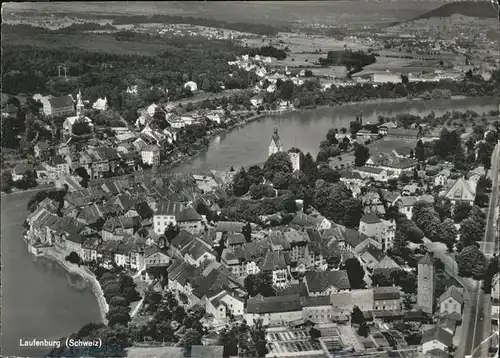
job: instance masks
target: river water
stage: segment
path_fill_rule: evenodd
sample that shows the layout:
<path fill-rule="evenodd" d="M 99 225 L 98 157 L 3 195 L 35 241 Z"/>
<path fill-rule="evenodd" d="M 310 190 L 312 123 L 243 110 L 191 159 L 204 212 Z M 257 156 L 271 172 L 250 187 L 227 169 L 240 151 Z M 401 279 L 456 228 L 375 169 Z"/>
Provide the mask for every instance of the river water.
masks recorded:
<path fill-rule="evenodd" d="M 100 322 L 101 318 L 97 302 L 89 284 L 79 276 L 67 273 L 60 265 L 47 259 L 33 257 L 26 249 L 26 245 L 22 237 L 22 225 L 27 214 L 26 203 L 34 193 L 21 193 L 1 197 L 1 211 L 2 285 L 1 289 L 2 299 L 1 311 L 2 325 L 2 356 L 23 356 L 42 357 L 51 349 L 41 348 L 28 348 L 20 347 L 19 339 L 55 340 L 77 331 L 85 324 L 91 322 Z"/>
<path fill-rule="evenodd" d="M 324 140 L 328 130 L 333 127 L 340 129 L 344 127 L 349 128 L 349 124 L 360 111 L 363 115 L 363 122 L 377 123 L 379 115 L 392 117 L 402 113 L 410 113 L 416 115 L 425 116 L 434 110 L 435 116 L 441 116 L 447 111 L 462 111 L 471 110 L 481 114 L 488 111 L 497 109 L 497 99 L 492 97 L 479 98 L 402 102 L 366 103 L 347 105 L 334 108 L 326 107 L 309 111 L 293 112 L 281 115 L 264 117 L 243 127 L 239 127 L 212 140 L 207 151 L 202 155 L 176 167 L 175 171 L 186 173 L 194 171 L 221 170 L 226 170 L 233 166 L 236 170 L 240 167 L 264 162 L 268 156 L 268 147 L 274 127 L 278 127 L 280 137 L 285 148 L 298 147 L 305 153 L 309 152 L 315 157 L 318 152 L 320 141 Z"/>
<path fill-rule="evenodd" d="M 70 275 L 58 265 L 48 260 L 34 258 L 27 251 L 22 236 L 22 224 L 27 214 L 25 207 L 33 192 L 2 196 L 1 215 L 2 275 L 2 346 L 4 356 L 42 356 L 47 349 L 28 349 L 19 347 L 19 339 L 56 339 L 79 330 L 85 323 L 101 321 L 98 306 L 89 285 L 78 276 Z M 426 115 L 432 111 L 438 116 L 449 110 L 464 111 L 468 109 L 481 113 L 497 108 L 496 98 L 471 98 L 469 99 L 420 102 L 347 105 L 335 108 L 323 108 L 310 111 L 296 112 L 273 117 L 266 117 L 213 139 L 206 153 L 172 170 L 185 173 L 213 169 L 222 170 L 234 167 L 246 166 L 265 161 L 268 155 L 268 146 L 274 126 L 278 126 L 281 139 L 286 149 L 295 146 L 306 152 L 317 155 L 319 142 L 324 139 L 326 132 L 333 127 L 349 127 L 349 123 L 361 110 L 365 122 L 375 122 L 378 115 L 393 116 L 399 113 L 408 113 Z"/>

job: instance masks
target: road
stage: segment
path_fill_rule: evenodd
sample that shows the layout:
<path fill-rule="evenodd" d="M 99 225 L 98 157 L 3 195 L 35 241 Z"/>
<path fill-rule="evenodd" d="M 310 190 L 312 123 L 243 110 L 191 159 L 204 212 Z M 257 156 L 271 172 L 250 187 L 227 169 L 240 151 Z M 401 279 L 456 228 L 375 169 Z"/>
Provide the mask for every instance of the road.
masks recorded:
<path fill-rule="evenodd" d="M 491 295 L 485 294 L 481 287 L 481 282 L 476 281 L 474 289 L 470 293 L 471 303 L 471 308 L 469 312 L 470 317 L 465 317 L 463 321 L 467 323 L 467 327 L 463 326 L 467 331 L 466 338 L 467 336 L 465 352 L 473 357 L 488 357 L 488 352 L 489 344 L 481 344 L 491 333 Z M 496 240 L 496 209 L 498 205 L 499 183 L 499 176 L 498 174 L 500 145 L 497 143 L 492 156 L 492 164 L 491 168 L 492 178 L 492 189 L 487 216 L 484 241 L 481 246 L 484 253 L 487 257 L 491 257 L 494 253 Z"/>

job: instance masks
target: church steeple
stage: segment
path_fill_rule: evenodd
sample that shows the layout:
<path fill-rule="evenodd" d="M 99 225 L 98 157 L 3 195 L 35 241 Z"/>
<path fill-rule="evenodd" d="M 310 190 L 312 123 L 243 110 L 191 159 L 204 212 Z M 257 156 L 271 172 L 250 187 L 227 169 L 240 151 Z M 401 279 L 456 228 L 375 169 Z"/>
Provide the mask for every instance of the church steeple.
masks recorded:
<path fill-rule="evenodd" d="M 271 141 L 269 145 L 269 156 L 278 152 L 284 151 L 283 150 L 283 145 L 280 138 L 278 134 L 278 129 L 275 125 L 274 131 L 272 136 Z"/>
<path fill-rule="evenodd" d="M 83 115 L 84 109 L 84 105 L 82 100 L 81 91 L 80 89 L 77 95 L 76 113 L 78 117 L 84 116 Z"/>

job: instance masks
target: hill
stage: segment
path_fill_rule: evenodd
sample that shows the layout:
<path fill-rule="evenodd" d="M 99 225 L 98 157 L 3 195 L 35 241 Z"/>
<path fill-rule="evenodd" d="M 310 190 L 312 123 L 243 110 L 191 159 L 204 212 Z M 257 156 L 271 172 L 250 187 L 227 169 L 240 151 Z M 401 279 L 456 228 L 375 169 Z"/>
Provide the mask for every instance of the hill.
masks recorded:
<path fill-rule="evenodd" d="M 496 18 L 498 15 L 493 8 L 491 2 L 477 2 L 465 1 L 463 2 L 457 2 L 449 3 L 445 4 L 440 7 L 423 14 L 413 19 L 413 20 L 433 18 L 434 17 L 449 17 L 455 14 L 472 17 L 483 18 Z"/>

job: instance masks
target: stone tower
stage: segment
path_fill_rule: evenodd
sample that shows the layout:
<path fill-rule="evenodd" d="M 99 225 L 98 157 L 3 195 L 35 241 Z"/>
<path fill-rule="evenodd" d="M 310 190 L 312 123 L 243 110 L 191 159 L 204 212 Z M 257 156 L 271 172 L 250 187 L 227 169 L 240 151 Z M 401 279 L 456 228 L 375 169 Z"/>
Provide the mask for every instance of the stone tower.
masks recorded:
<path fill-rule="evenodd" d="M 276 128 L 275 127 L 274 132 L 269 145 L 269 156 L 271 156 L 273 154 L 283 151 L 283 145 L 280 138 L 278 134 L 278 129 Z"/>
<path fill-rule="evenodd" d="M 293 171 L 297 171 L 300 170 L 300 164 L 301 166 L 300 159 L 300 153 L 294 152 L 288 152 L 288 155 L 290 160 L 292 164 Z"/>
<path fill-rule="evenodd" d="M 432 315 L 434 306 L 435 280 L 435 272 L 433 258 L 427 253 L 418 263 L 418 284 L 417 305 L 422 311 Z"/>

